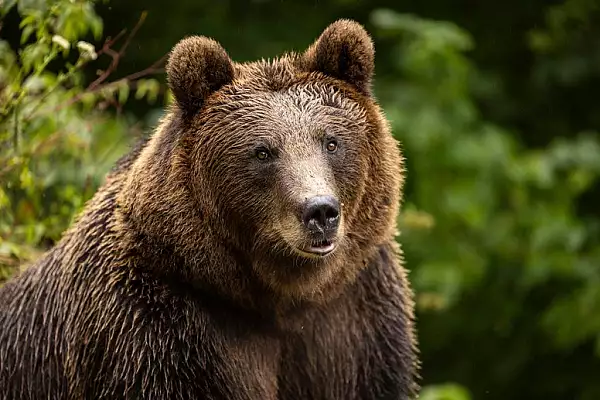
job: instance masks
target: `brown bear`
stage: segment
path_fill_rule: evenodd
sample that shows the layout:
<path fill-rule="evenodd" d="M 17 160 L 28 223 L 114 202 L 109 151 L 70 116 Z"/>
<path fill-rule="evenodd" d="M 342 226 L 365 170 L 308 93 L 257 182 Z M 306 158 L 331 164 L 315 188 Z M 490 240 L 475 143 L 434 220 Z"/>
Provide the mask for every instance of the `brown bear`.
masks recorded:
<path fill-rule="evenodd" d="M 120 160 L 74 224 L 44 257 L 0 288 L 0 399 L 410 399 L 417 393 L 418 354 L 413 325 L 413 300 L 394 235 L 404 173 L 400 150 L 370 89 L 374 70 L 374 48 L 368 33 L 356 21 L 340 20 L 330 25 L 305 52 L 286 54 L 275 60 L 235 64 L 217 42 L 204 37 L 187 37 L 173 48 L 167 66 L 168 81 L 176 101 L 150 138 Z"/>

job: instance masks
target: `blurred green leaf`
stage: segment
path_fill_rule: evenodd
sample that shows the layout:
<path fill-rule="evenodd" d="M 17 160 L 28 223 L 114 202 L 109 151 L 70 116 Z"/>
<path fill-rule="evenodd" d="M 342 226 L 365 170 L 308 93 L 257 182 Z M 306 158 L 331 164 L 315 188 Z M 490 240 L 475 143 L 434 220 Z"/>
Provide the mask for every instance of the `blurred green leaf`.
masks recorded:
<path fill-rule="evenodd" d="M 16 5 L 17 1 L 18 0 L 0 0 L 0 16 L 4 16 L 5 15 Z"/>
<path fill-rule="evenodd" d="M 471 397 L 468 391 L 463 387 L 459 385 L 453 384 L 444 384 L 440 385 L 434 385 L 426 387 L 423 389 L 419 397 L 419 400 L 471 400 Z"/>
<path fill-rule="evenodd" d="M 23 15 L 27 15 L 34 12 L 43 13 L 47 11 L 48 7 L 47 0 L 19 0 L 18 5 L 19 13 Z"/>

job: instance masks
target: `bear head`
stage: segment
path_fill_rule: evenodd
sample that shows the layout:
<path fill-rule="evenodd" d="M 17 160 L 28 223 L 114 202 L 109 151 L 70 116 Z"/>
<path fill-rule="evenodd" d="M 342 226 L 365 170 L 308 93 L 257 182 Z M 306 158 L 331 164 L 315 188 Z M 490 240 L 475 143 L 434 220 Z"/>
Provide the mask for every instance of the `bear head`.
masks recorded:
<path fill-rule="evenodd" d="M 286 54 L 276 59 L 244 63 L 234 63 L 220 44 L 209 38 L 196 36 L 183 39 L 172 49 L 167 66 L 168 82 L 174 97 L 174 105 L 134 164 L 121 198 L 122 207 L 129 230 L 137 232 L 136 237 L 152 237 L 152 248 L 168 248 L 179 257 L 177 267 L 161 265 L 156 267 L 171 271 L 174 267 L 184 279 L 212 285 L 225 292 L 248 293 L 252 282 L 276 296 L 298 300 L 325 300 L 352 281 L 379 244 L 393 240 L 403 178 L 403 161 L 398 146 L 372 93 L 371 84 L 374 72 L 374 48 L 370 37 L 360 24 L 347 20 L 339 20 L 329 26 L 305 52 Z"/>

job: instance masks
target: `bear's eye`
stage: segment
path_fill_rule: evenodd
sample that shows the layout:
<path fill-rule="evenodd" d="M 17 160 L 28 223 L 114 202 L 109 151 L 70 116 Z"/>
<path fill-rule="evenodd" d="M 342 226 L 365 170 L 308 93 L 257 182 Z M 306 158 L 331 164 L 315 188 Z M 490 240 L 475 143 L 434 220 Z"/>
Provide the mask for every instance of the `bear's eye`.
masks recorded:
<path fill-rule="evenodd" d="M 338 144 L 337 141 L 332 139 L 333 140 L 329 140 L 326 145 L 326 148 L 329 153 L 334 153 L 336 152 L 338 148 Z"/>
<path fill-rule="evenodd" d="M 270 154 L 268 150 L 261 148 L 262 149 L 257 149 L 255 155 L 258 160 L 263 161 L 267 160 L 270 156 Z"/>

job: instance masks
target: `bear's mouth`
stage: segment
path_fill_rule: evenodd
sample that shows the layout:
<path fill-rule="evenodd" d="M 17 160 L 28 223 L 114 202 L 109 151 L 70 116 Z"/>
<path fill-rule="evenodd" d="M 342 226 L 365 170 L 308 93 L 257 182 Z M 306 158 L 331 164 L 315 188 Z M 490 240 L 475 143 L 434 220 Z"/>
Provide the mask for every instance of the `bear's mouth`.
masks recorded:
<path fill-rule="evenodd" d="M 335 250 L 336 246 L 334 242 L 330 240 L 324 239 L 325 240 L 313 241 L 311 245 L 301 250 L 304 252 L 313 255 L 321 256 L 325 256 L 329 254 Z"/>

